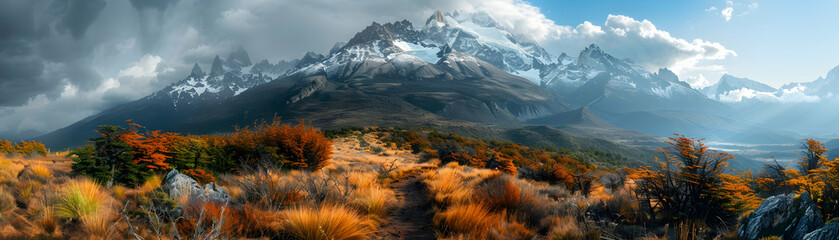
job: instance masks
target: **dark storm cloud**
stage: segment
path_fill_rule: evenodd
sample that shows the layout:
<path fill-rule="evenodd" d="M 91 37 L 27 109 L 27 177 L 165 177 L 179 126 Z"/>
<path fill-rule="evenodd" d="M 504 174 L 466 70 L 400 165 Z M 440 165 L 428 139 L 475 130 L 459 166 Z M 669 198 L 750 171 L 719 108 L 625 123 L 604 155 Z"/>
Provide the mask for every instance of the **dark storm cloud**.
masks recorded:
<path fill-rule="evenodd" d="M 264 59 L 274 62 L 299 58 L 307 51 L 326 53 L 337 41 L 347 41 L 356 33 L 373 22 L 389 22 L 407 19 L 420 28 L 435 10 L 451 11 L 458 10 L 487 11 L 504 25 L 541 42 L 548 48 L 564 44 L 550 44 L 551 37 L 587 45 L 594 39 L 617 42 L 624 40 L 620 34 L 593 34 L 593 38 L 573 37 L 588 31 L 579 31 L 572 26 L 558 26 L 541 14 L 538 8 L 520 0 L 419 0 L 403 1 L 381 0 L 56 0 L 0 0 L 0 138 L 9 133 L 30 134 L 34 131 L 44 133 L 67 125 L 116 105 L 141 98 L 185 77 L 196 62 L 207 71 L 215 54 L 225 58 L 236 47 L 244 45 L 254 63 Z M 609 30 L 596 25 L 595 33 Z M 623 24 L 637 25 L 636 21 L 624 21 Z M 647 38 L 636 38 L 647 43 Z"/>
<path fill-rule="evenodd" d="M 41 94 L 51 97 L 56 97 L 65 83 L 71 83 L 86 89 L 94 87 L 101 82 L 101 76 L 89 66 L 90 50 L 96 45 L 82 41 L 79 41 L 106 5 L 105 1 L 89 0 L 56 1 L 49 3 L 42 1 L 21 1 L 14 0 L 0 2 L 0 106 L 12 106 L 24 104 L 32 97 Z"/>
<path fill-rule="evenodd" d="M 99 12 L 105 8 L 106 4 L 105 0 L 70 0 L 68 1 L 55 1 L 52 5 L 52 11 L 61 14 L 61 20 L 56 26 L 59 32 L 69 31 L 74 38 L 77 39 L 82 38 L 90 25 L 97 19 Z"/>
<path fill-rule="evenodd" d="M 130 0 L 131 3 L 133 7 L 139 10 L 148 9 L 156 9 L 162 11 L 163 11 L 171 5 L 175 4 L 179 1 L 177 0 Z"/>

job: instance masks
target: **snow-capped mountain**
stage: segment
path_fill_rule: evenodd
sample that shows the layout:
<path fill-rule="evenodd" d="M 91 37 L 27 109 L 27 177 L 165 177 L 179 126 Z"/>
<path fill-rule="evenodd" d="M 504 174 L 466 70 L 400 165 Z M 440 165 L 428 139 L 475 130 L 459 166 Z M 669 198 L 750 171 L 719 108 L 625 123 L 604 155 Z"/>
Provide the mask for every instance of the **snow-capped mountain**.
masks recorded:
<path fill-rule="evenodd" d="M 468 54 L 494 65 L 506 71 L 532 81 L 538 84 L 540 82 L 539 73 L 541 66 L 556 62 L 551 55 L 534 41 L 522 36 L 513 35 L 486 13 L 482 12 L 470 13 L 461 12 L 445 13 L 438 11 L 426 21 L 423 31 L 427 38 L 423 43 L 432 43 L 438 45 L 447 44 L 457 51 Z"/>
<path fill-rule="evenodd" d="M 718 83 L 700 90 L 709 97 L 718 101 L 737 105 L 741 103 L 816 103 L 826 100 L 836 100 L 839 93 L 839 65 L 833 69 L 829 71 L 827 75 L 810 82 L 799 82 L 789 83 L 777 89 L 762 83 L 746 78 L 739 78 L 726 74 L 722 76 Z"/>
<path fill-rule="evenodd" d="M 713 105 L 712 101 L 684 82 L 680 81 L 674 73 L 667 69 L 661 69 L 656 73 L 651 73 L 642 67 L 629 61 L 617 58 L 607 53 L 594 44 L 586 48 L 575 58 L 563 53 L 558 59 L 557 63 L 546 66 L 541 74 L 542 80 L 541 85 L 559 95 L 564 97 L 568 101 L 583 106 L 590 106 L 594 109 L 619 112 L 670 109 L 680 109 L 688 106 L 701 105 Z"/>
<path fill-rule="evenodd" d="M 525 79 L 514 77 L 493 65 L 475 56 L 460 52 L 446 44 L 438 45 L 423 39 L 425 33 L 415 29 L 409 21 L 401 21 L 392 23 L 380 24 L 375 22 L 356 35 L 339 49 L 334 49 L 320 61 L 290 72 L 289 76 L 307 77 L 322 74 L 330 81 L 343 83 L 366 92 L 374 92 L 378 94 L 401 94 L 407 90 L 401 88 L 408 85 L 402 81 L 410 81 L 414 84 L 426 85 L 412 90 L 435 88 L 434 92 L 444 92 L 457 89 L 456 85 L 469 85 L 474 88 L 467 90 L 477 93 L 494 92 L 489 95 L 463 97 L 452 97 L 463 93 L 447 96 L 446 100 L 435 97 L 413 95 L 414 100 L 428 98 L 424 104 L 436 105 L 432 112 L 445 116 L 480 122 L 490 122 L 500 119 L 504 121 L 514 121 L 541 116 L 549 113 L 554 107 L 545 91 Z M 327 88 L 329 84 L 319 81 L 310 81 L 298 86 L 301 92 L 286 101 L 290 103 L 301 101 L 319 90 Z M 380 88 L 369 88 L 365 86 L 380 81 L 400 82 L 388 88 L 394 93 L 382 93 Z M 496 99 L 483 99 L 492 95 Z M 463 110 L 473 111 L 471 116 Z M 493 86 L 488 89 L 480 89 L 488 86 Z M 477 80 L 486 82 L 471 82 Z"/>
<path fill-rule="evenodd" d="M 192 105 L 196 103 L 217 102 L 237 95 L 252 87 L 269 82 L 280 76 L 298 61 L 283 61 L 273 65 L 265 59 L 253 66 L 246 49 L 240 48 L 230 53 L 227 59 L 223 60 L 217 55 L 214 59 L 210 71 L 205 73 L 198 63 L 195 63 L 190 75 L 184 79 L 174 83 L 147 97 L 147 99 L 164 100 L 171 102 L 173 107 L 177 108 Z"/>
<path fill-rule="evenodd" d="M 700 91 L 710 98 L 724 102 L 738 102 L 743 100 L 742 94 L 753 94 L 748 96 L 754 96 L 758 94 L 764 94 L 773 95 L 779 90 L 768 85 L 746 78 L 739 78 L 725 73 L 716 84 L 703 88 Z"/>
<path fill-rule="evenodd" d="M 802 101 L 812 101 L 812 102 L 829 99 L 836 99 L 839 94 L 839 66 L 836 66 L 828 72 L 825 77 L 820 77 L 812 82 L 794 83 L 790 83 L 783 86 L 779 89 L 779 94 L 784 95 L 796 95 L 800 97 Z"/>
<path fill-rule="evenodd" d="M 472 13 L 457 12 L 445 13 L 438 11 L 428 19 L 422 28 L 416 28 L 407 20 L 392 23 L 380 24 L 375 24 L 347 43 L 337 43 L 330 52 L 330 57 L 349 46 L 352 53 L 348 55 L 344 54 L 331 59 L 327 63 L 334 63 L 351 59 L 357 62 L 368 57 L 372 59 L 385 60 L 392 53 L 396 52 L 405 53 L 429 63 L 436 63 L 440 58 L 437 54 L 441 48 L 450 48 L 458 52 L 466 54 L 493 65 L 503 70 L 531 81 L 538 84 L 541 80 L 539 76 L 540 67 L 557 62 L 550 54 L 535 42 L 525 37 L 512 34 L 499 24 L 487 14 L 482 12 Z M 298 69 L 305 68 L 318 60 L 318 55 L 312 53 L 299 62 Z M 378 39 L 383 36 L 383 31 L 387 31 L 387 38 L 375 45 L 360 46 L 359 43 L 365 43 L 372 39 Z M 322 69 L 328 66 L 321 65 L 310 69 Z"/>

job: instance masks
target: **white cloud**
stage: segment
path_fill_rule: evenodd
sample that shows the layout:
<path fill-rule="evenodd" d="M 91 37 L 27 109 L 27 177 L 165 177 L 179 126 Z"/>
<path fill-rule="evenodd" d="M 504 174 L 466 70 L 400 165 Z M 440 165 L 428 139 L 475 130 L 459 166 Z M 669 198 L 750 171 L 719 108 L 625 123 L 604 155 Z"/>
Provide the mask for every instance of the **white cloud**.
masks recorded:
<path fill-rule="evenodd" d="M 726 1 L 723 6 L 712 6 L 704 10 L 706 11 L 704 12 L 713 13 L 720 16 L 727 22 L 731 20 L 735 16 L 744 16 L 748 15 L 754 11 L 759 7 L 759 3 L 752 1 L 740 1 L 736 2 L 732 1 Z"/>
<path fill-rule="evenodd" d="M 727 7 L 721 11 L 721 15 L 724 17 L 725 21 L 730 21 L 732 16 L 733 8 L 731 7 Z"/>
<path fill-rule="evenodd" d="M 805 93 L 806 87 L 802 85 L 797 86 L 789 89 L 784 89 L 779 92 L 765 92 L 757 91 L 752 89 L 744 88 L 733 90 L 720 95 L 718 99 L 723 102 L 739 102 L 750 99 L 758 100 L 762 102 L 779 103 L 792 103 L 815 102 L 820 101 L 820 97 L 816 96 L 808 95 Z"/>

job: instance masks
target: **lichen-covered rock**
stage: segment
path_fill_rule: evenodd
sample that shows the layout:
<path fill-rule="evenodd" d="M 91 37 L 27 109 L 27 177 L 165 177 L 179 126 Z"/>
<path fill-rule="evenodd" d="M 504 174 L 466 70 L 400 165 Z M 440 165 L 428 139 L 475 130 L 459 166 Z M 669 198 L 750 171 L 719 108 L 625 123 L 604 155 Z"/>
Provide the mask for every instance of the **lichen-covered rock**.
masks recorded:
<path fill-rule="evenodd" d="M 228 202 L 231 199 L 226 190 L 220 186 L 218 186 L 214 183 L 209 183 L 201 187 L 198 182 L 189 176 L 179 173 L 177 170 L 173 169 L 164 177 L 161 189 L 168 194 L 171 199 L 179 199 L 185 197 L 193 199 L 197 198 L 198 199 L 220 203 Z"/>
<path fill-rule="evenodd" d="M 839 239 L 839 222 L 832 222 L 821 228 L 811 232 L 805 235 L 803 239 L 806 240 L 832 240 Z"/>
<path fill-rule="evenodd" d="M 783 239 L 800 240 L 807 234 L 825 225 L 821 218 L 820 211 L 811 198 L 809 193 L 805 192 L 796 198 L 795 194 L 790 194 L 773 196 L 763 201 L 758 208 L 751 213 L 738 229 L 738 237 L 742 239 L 754 240 L 769 236 L 783 236 Z"/>

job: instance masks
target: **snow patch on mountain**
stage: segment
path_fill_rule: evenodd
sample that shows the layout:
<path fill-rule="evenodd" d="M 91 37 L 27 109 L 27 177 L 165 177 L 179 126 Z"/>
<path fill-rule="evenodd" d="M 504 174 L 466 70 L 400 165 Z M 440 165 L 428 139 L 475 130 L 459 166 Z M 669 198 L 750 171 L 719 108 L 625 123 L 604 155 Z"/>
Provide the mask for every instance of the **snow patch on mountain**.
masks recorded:
<path fill-rule="evenodd" d="M 436 47 L 428 47 L 417 44 L 407 42 L 400 40 L 394 40 L 394 45 L 395 45 L 407 53 L 411 55 L 419 58 L 426 62 L 433 64 L 438 62 L 440 58 L 436 54 L 441 50 Z"/>

